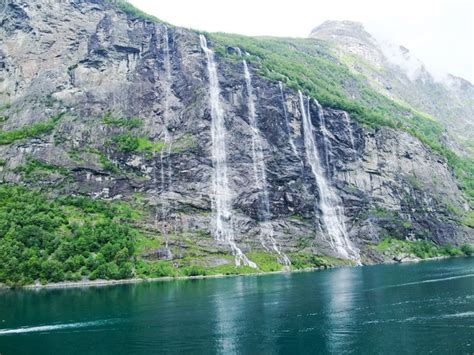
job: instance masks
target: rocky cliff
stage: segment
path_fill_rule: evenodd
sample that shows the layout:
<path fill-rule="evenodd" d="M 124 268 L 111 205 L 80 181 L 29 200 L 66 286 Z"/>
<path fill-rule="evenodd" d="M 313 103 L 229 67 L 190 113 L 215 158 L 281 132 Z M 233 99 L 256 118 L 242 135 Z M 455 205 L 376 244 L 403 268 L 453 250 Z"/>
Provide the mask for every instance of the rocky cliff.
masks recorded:
<path fill-rule="evenodd" d="M 149 239 L 158 240 L 161 247 L 148 249 L 140 256 L 149 260 L 193 257 L 211 260 L 211 255 L 234 255 L 245 264 L 252 265 L 252 258 L 238 256 L 257 251 L 275 256 L 281 264 L 289 264 L 295 255 L 325 255 L 365 262 L 381 261 L 385 258 L 372 247 L 387 236 L 405 240 L 430 240 L 439 245 L 473 242 L 473 231 L 459 222 L 459 213 L 468 211 L 469 207 L 446 160 L 408 133 L 385 127 L 369 128 L 352 119 L 347 112 L 320 105 L 314 98 L 261 76 L 253 62 L 244 60 L 251 55 L 230 45 L 225 49 L 234 59 L 214 53 L 212 40 L 205 44 L 196 32 L 137 17 L 104 0 L 32 1 L 9 1 L 0 29 L 0 89 L 1 113 L 0 177 L 3 183 L 21 184 L 51 195 L 83 195 L 108 201 L 124 201 L 144 210 L 145 217 L 138 226 Z M 209 263 L 225 263 L 229 261 L 213 259 Z M 212 87 L 214 73 L 218 92 Z"/>

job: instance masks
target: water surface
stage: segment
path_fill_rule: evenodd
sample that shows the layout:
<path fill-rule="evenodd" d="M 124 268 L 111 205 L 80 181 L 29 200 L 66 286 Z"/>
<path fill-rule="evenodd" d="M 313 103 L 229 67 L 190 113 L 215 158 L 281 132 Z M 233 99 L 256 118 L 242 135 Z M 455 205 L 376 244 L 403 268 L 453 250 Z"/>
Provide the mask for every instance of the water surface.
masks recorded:
<path fill-rule="evenodd" d="M 162 352 L 171 353 L 295 353 L 414 354 L 435 353 L 474 354 L 474 258 L 457 258 L 415 264 L 346 268 L 315 272 L 200 280 L 178 281 L 80 289 L 4 291 L 0 292 L 0 354 L 21 354 L 124 353 L 145 354 Z"/>

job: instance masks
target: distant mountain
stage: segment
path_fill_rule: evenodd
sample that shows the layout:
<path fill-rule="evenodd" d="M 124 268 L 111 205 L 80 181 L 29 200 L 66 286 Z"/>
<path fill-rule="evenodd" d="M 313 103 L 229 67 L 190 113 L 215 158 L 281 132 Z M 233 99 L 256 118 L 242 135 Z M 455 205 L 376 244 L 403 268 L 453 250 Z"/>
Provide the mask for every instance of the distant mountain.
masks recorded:
<path fill-rule="evenodd" d="M 373 89 L 393 100 L 410 106 L 415 109 L 430 115 L 444 126 L 452 137 L 465 148 L 470 149 L 470 154 L 474 154 L 474 86 L 468 81 L 458 77 L 450 75 L 438 80 L 433 77 L 420 60 L 414 57 L 407 48 L 379 40 L 366 31 L 361 23 L 346 21 L 327 21 L 311 31 L 310 37 L 324 41 L 330 45 L 333 53 L 355 73 L 362 75 Z M 461 148 L 451 145 L 457 152 L 462 154 Z"/>

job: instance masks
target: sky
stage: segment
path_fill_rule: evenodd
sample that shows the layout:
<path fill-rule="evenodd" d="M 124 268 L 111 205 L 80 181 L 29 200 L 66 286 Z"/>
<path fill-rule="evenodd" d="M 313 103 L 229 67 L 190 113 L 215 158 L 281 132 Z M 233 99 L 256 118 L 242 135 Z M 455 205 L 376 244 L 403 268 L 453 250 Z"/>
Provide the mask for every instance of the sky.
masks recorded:
<path fill-rule="evenodd" d="M 414 56 L 418 57 L 437 78 L 449 73 L 462 77 L 474 83 L 474 0 L 390 0 L 386 1 L 372 0 L 225 0 L 128 0 L 137 7 L 171 24 L 212 32 L 218 31 L 248 35 L 261 35 L 291 37 L 307 37 L 312 29 L 327 20 L 349 20 L 362 22 L 368 31 L 377 37 L 408 47 Z"/>

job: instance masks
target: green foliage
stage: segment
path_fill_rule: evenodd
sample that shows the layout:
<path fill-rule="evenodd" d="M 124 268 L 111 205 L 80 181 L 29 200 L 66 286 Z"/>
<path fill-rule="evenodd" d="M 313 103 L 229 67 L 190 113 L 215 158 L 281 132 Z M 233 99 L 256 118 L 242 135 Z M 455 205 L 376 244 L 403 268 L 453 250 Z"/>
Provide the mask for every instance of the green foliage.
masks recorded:
<path fill-rule="evenodd" d="M 130 153 L 134 152 L 149 153 L 147 154 L 155 153 L 159 153 L 164 147 L 164 143 L 160 142 L 152 142 L 148 139 L 143 137 L 139 137 L 129 134 L 122 134 L 114 137 L 113 142 L 115 147 L 119 152 Z"/>
<path fill-rule="evenodd" d="M 200 266 L 194 265 L 183 268 L 182 271 L 183 275 L 188 276 L 202 276 L 207 275 L 208 272 L 206 268 Z"/>
<path fill-rule="evenodd" d="M 413 255 L 421 259 L 424 259 L 445 256 L 470 255 L 466 252 L 468 248 L 464 247 L 459 248 L 448 244 L 443 246 L 435 245 L 432 241 L 424 240 L 411 241 L 405 240 L 401 240 L 390 237 L 386 237 L 375 246 L 376 250 L 390 256 L 395 256 L 403 253 Z"/>
<path fill-rule="evenodd" d="M 208 274 L 213 275 L 237 275 L 252 274 L 257 273 L 260 271 L 258 270 L 248 266 L 237 266 L 233 263 L 230 264 L 224 265 L 222 265 L 208 269 Z"/>
<path fill-rule="evenodd" d="M 467 256 L 471 256 L 474 255 L 474 246 L 470 244 L 463 244 L 461 247 L 461 251 Z"/>
<path fill-rule="evenodd" d="M 297 253 L 289 255 L 292 264 L 292 268 L 297 270 L 301 269 L 318 268 L 324 268 L 338 266 L 351 265 L 351 261 L 333 258 L 326 256 L 319 256 L 307 253 Z"/>
<path fill-rule="evenodd" d="M 254 252 L 252 253 L 248 253 L 248 255 L 247 255 L 249 259 L 256 263 L 259 269 L 264 272 L 269 272 L 278 271 L 282 270 L 282 265 L 278 263 L 277 257 L 274 255 L 266 253 L 260 253 Z"/>
<path fill-rule="evenodd" d="M 141 19 L 149 21 L 156 23 L 162 23 L 164 22 L 160 20 L 154 16 L 148 14 L 137 8 L 131 4 L 126 0 L 106 0 L 110 3 L 114 4 L 122 11 L 128 15 L 132 17 Z"/>
<path fill-rule="evenodd" d="M 99 161 L 103 168 L 105 170 L 109 172 L 117 174 L 120 173 L 120 170 L 118 166 L 110 160 L 109 159 L 105 154 L 97 150 L 97 151 L 94 152 L 99 156 Z"/>
<path fill-rule="evenodd" d="M 136 271 L 138 276 L 144 278 L 170 277 L 174 277 L 178 276 L 178 271 L 169 261 L 147 262 L 141 260 L 136 263 Z"/>
<path fill-rule="evenodd" d="M 82 197 L 69 197 L 49 200 L 42 194 L 14 186 L 2 184 L 0 188 L 0 261 L 0 282 L 11 286 L 27 284 L 38 280 L 44 283 L 79 279 L 83 276 L 91 278 L 118 279 L 133 277 L 133 268 L 134 240 L 137 233 L 127 222 L 133 215 L 121 206 Z"/>
<path fill-rule="evenodd" d="M 19 167 L 14 170 L 20 173 L 28 180 L 37 180 L 43 178 L 45 174 L 59 174 L 65 176 L 70 176 L 70 171 L 65 168 L 54 165 L 48 164 L 33 158 L 28 158 L 26 164 Z"/>
<path fill-rule="evenodd" d="M 30 138 L 35 138 L 48 133 L 52 132 L 55 127 L 64 114 L 64 112 L 53 117 L 45 123 L 39 123 L 26 127 L 14 130 L 8 131 L 0 131 L 0 145 L 7 145 L 12 143 L 18 140 Z"/>
<path fill-rule="evenodd" d="M 141 119 L 137 118 L 132 118 L 128 119 L 124 118 L 119 118 L 113 117 L 111 112 L 109 112 L 104 115 L 103 120 L 102 120 L 104 124 L 111 126 L 131 129 L 140 127 L 143 125 L 143 121 Z"/>

